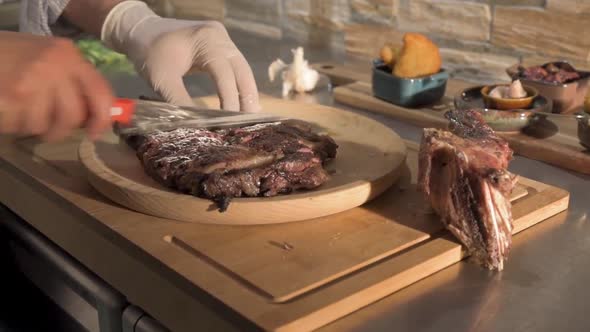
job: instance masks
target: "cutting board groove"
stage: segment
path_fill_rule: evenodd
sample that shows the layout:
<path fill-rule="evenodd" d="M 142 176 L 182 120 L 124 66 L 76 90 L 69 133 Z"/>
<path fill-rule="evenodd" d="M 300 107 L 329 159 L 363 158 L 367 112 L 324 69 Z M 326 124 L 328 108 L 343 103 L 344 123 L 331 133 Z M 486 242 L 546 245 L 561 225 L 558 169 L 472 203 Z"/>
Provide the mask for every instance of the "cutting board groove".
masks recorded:
<path fill-rule="evenodd" d="M 254 292 L 260 295 L 272 300 L 272 295 L 266 292 L 265 290 L 260 288 L 238 274 L 227 268 L 222 264 L 217 262 L 216 260 L 199 251 L 187 243 L 175 236 L 171 235 L 167 235 L 163 237 L 164 241 L 165 241 L 178 248 L 184 251 L 193 256 L 195 259 L 200 260 L 208 264 L 222 273 L 233 279 L 238 281 L 245 287 Z"/>

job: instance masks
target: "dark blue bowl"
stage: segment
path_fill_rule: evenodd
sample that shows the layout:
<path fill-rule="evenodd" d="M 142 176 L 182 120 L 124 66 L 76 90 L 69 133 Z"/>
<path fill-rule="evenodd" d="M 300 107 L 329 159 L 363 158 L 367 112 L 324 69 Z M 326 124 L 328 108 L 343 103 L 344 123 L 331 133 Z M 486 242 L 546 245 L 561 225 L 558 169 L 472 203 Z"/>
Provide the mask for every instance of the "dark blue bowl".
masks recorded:
<path fill-rule="evenodd" d="M 447 71 L 442 69 L 437 73 L 432 75 L 415 78 L 403 78 L 395 76 L 391 73 L 391 69 L 380 60 L 374 60 L 372 71 L 372 87 L 373 95 L 378 98 L 400 106 L 409 107 L 417 107 L 432 104 L 438 101 L 444 96 L 449 75 Z"/>

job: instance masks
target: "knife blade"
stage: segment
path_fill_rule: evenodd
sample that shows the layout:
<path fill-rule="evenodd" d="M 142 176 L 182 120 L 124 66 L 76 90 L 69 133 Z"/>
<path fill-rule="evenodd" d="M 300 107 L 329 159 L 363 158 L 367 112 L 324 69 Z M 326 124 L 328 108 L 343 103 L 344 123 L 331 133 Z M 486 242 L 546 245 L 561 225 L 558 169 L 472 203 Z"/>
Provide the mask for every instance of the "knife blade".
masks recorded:
<path fill-rule="evenodd" d="M 285 117 L 264 113 L 246 113 L 191 107 L 179 106 L 161 102 L 120 98 L 115 103 L 111 109 L 111 118 L 112 122 L 118 122 L 118 132 L 122 134 L 139 134 L 158 130 L 162 131 L 171 130 L 182 127 L 210 129 L 215 128 L 222 128 L 244 126 L 263 123 L 276 122 L 284 121 L 290 119 Z"/>

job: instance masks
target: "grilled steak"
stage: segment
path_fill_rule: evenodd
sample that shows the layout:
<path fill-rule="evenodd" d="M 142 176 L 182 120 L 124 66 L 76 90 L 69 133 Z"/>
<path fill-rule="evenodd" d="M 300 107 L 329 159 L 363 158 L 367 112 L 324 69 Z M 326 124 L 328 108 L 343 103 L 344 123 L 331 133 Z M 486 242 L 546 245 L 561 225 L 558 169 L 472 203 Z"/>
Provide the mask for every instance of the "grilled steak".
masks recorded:
<path fill-rule="evenodd" d="M 522 66 L 517 66 L 508 70 L 510 76 L 514 79 L 527 79 L 532 81 L 556 84 L 566 84 L 577 80 L 585 76 L 585 74 L 578 71 L 568 63 L 560 62 L 554 62 L 539 66 L 534 66 L 526 68 Z"/>
<path fill-rule="evenodd" d="M 261 124 L 247 127 L 218 130 L 214 131 L 190 128 L 180 128 L 172 131 L 156 132 L 142 136 L 131 136 L 123 137 L 136 152 L 147 174 L 162 184 L 188 194 L 211 199 L 217 202 L 221 211 L 225 211 L 231 198 L 240 197 L 273 196 L 289 193 L 301 189 L 313 189 L 326 182 L 329 176 L 323 167 L 325 163 L 336 156 L 337 145 L 330 137 L 313 133 L 310 126 L 296 121 L 286 121 L 281 123 Z"/>
<path fill-rule="evenodd" d="M 502 270 L 504 261 L 507 257 L 511 246 L 512 224 L 511 204 L 509 196 L 517 180 L 516 176 L 507 171 L 507 166 L 512 157 L 512 151 L 504 140 L 496 135 L 492 129 L 485 123 L 480 113 L 473 111 L 461 111 L 453 110 L 444 114 L 450 121 L 449 131 L 434 129 L 424 129 L 419 155 L 419 167 L 418 184 L 446 227 L 466 246 L 468 251 L 478 263 L 490 269 Z"/>

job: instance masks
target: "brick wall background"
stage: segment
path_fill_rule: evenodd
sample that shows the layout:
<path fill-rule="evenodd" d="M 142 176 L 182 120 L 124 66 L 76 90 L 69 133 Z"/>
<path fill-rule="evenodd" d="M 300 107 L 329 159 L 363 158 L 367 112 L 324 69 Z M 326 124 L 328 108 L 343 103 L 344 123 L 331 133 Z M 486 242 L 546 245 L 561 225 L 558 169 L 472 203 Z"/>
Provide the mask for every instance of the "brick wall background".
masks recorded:
<path fill-rule="evenodd" d="M 374 57 L 385 41 L 399 41 L 404 32 L 415 31 L 424 33 L 435 40 L 441 49 L 445 67 L 453 69 L 455 74 L 474 80 L 491 77 L 506 81 L 505 68 L 517 62 L 536 63 L 559 59 L 564 59 L 582 67 L 587 67 L 590 60 L 590 0 L 227 0 L 209 1 L 187 0 L 147 0 L 163 8 L 162 3 L 169 1 L 168 14 L 178 17 L 191 18 L 208 18 L 222 21 L 228 26 L 276 38 L 289 37 L 312 43 L 326 43 L 344 50 L 353 57 L 367 58 Z"/>

